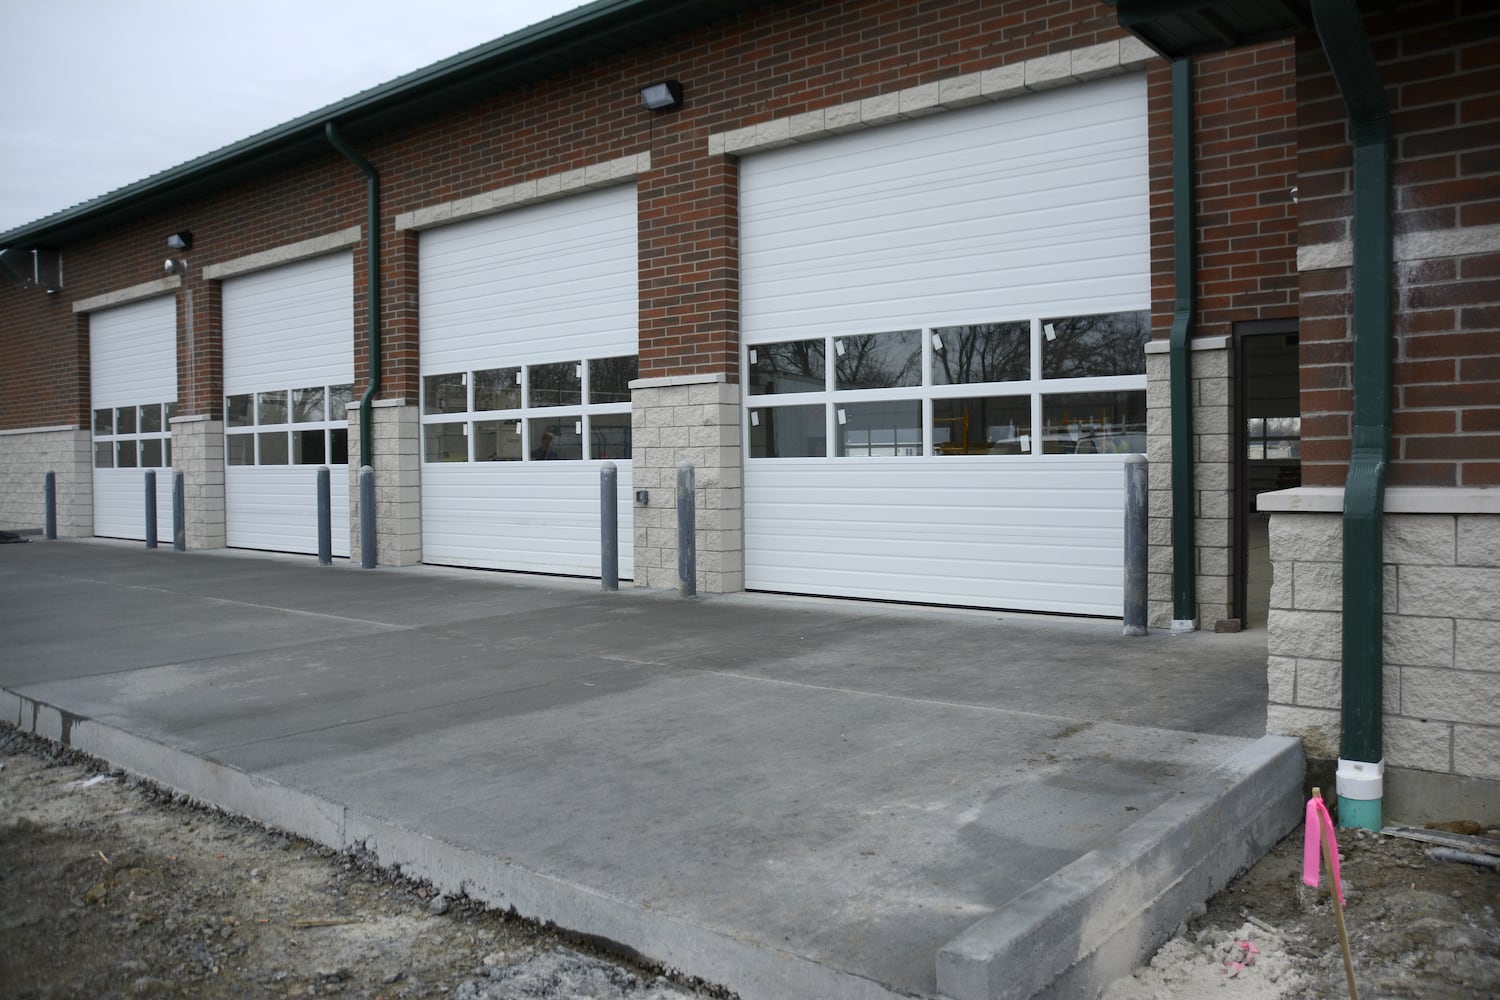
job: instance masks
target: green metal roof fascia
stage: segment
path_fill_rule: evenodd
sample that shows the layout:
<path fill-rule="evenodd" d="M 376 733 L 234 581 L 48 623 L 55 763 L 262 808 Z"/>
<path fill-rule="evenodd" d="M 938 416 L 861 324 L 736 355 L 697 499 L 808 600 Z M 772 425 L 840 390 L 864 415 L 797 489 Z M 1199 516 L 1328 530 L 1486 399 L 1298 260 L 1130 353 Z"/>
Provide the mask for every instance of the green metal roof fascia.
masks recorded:
<path fill-rule="evenodd" d="M 1203 54 L 1284 38 L 1312 26 L 1303 0 L 1102 0 L 1106 5 L 1116 9 L 1118 23 L 1168 59 Z"/>
<path fill-rule="evenodd" d="M 619 31 L 633 24 L 648 24 L 654 16 L 688 7 L 717 13 L 721 8 L 694 0 L 600 0 L 458 54 L 222 148 L 47 217 L 0 234 L 0 247 L 29 247 L 48 244 L 49 236 L 142 198 L 212 174 L 235 163 L 265 155 L 303 139 L 327 150 L 323 135 L 323 124 L 356 116 L 369 117 L 453 83 L 478 70 L 502 64 L 506 59 L 540 55 L 548 49 L 563 50 L 582 41 L 586 33 L 593 37 Z"/>

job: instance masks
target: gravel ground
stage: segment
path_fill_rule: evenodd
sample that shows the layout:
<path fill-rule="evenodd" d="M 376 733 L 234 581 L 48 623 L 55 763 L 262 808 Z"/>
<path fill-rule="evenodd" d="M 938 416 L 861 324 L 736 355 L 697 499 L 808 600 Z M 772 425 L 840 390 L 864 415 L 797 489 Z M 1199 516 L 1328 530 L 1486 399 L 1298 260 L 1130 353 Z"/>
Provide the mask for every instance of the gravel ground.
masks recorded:
<path fill-rule="evenodd" d="M 356 856 L 342 854 L 188 801 L 57 746 L 0 726 L 0 996 L 17 1000 L 150 997 L 238 998 L 330 996 L 483 1000 L 683 1000 L 731 995 L 710 985 L 682 980 L 605 955 L 556 931 L 438 893 Z M 1346 831 L 1340 841 L 1349 903 L 1347 915 L 1360 996 L 1368 998 L 1500 998 L 1500 874 L 1493 869 L 1430 859 L 1424 844 Z M 1328 893 L 1302 889 L 1300 830 L 1215 898 L 1146 966 L 1112 986 L 1106 1000 L 1259 1000 L 1347 996 L 1344 975 Z"/>

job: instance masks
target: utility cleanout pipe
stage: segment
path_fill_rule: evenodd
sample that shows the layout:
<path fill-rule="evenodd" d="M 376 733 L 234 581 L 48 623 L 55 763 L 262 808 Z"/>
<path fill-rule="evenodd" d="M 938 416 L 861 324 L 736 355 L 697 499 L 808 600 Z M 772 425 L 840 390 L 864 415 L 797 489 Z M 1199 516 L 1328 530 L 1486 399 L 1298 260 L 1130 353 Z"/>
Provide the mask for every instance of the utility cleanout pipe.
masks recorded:
<path fill-rule="evenodd" d="M 372 466 L 372 404 L 381 387 L 380 275 L 381 271 L 380 235 L 379 176 L 374 167 L 343 140 L 333 121 L 325 122 L 325 136 L 333 147 L 363 171 L 367 179 L 367 221 L 366 225 L 367 259 L 369 383 L 360 400 L 359 422 L 360 426 L 360 467 Z"/>
<path fill-rule="evenodd" d="M 1191 376 L 1189 339 L 1194 308 L 1194 217 L 1191 60 L 1181 57 L 1172 62 L 1172 131 L 1175 305 L 1169 343 L 1171 431 L 1171 460 L 1173 575 L 1173 607 L 1171 629 L 1173 633 L 1190 632 L 1196 629 L 1195 562 Z"/>
<path fill-rule="evenodd" d="M 1391 417 L 1392 318 L 1391 125 L 1387 100 L 1356 0 L 1313 0 L 1314 23 L 1347 110 L 1353 150 L 1352 282 L 1353 402 L 1352 448 L 1344 495 L 1343 535 L 1341 747 L 1336 779 L 1339 826 L 1378 829 L 1382 823 L 1383 773 L 1383 513 Z"/>

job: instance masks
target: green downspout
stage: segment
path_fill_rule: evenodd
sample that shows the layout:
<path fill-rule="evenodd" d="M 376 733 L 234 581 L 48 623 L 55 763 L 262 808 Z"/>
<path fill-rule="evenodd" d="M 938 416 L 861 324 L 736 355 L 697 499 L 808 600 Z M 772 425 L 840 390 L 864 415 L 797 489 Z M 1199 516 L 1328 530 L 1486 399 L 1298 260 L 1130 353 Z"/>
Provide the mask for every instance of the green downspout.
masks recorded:
<path fill-rule="evenodd" d="M 1194 225 L 1191 60 L 1181 57 L 1172 62 L 1172 112 L 1175 302 L 1169 345 L 1171 424 L 1171 482 L 1173 502 L 1173 594 L 1172 633 L 1189 632 L 1196 628 L 1192 408 L 1192 390 L 1189 337 L 1194 307 Z"/>
<path fill-rule="evenodd" d="M 334 123 L 330 121 L 325 124 L 325 135 L 332 146 L 364 172 L 367 178 L 367 255 L 369 384 L 360 401 L 360 467 L 372 466 L 372 404 L 381 386 L 381 356 L 380 283 L 381 264 L 380 241 L 379 176 L 371 164 L 351 148 L 340 136 Z"/>
<path fill-rule="evenodd" d="M 1348 112 L 1353 150 L 1353 259 L 1352 263 L 1353 419 L 1352 450 L 1344 496 L 1343 545 L 1342 691 L 1341 745 L 1337 776 L 1339 825 L 1379 830 L 1383 789 L 1383 554 L 1382 521 L 1391 414 L 1391 282 L 1392 258 L 1390 118 L 1385 94 L 1356 0 L 1313 0 L 1314 23 Z"/>

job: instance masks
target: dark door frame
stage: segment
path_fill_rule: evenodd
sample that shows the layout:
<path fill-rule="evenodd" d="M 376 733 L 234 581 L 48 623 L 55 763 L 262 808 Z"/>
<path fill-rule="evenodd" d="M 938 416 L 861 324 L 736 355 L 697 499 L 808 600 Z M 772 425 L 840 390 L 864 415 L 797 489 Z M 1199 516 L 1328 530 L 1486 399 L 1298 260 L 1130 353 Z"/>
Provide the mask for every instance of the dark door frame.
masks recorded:
<path fill-rule="evenodd" d="M 1230 560 L 1232 577 L 1232 614 L 1243 622 L 1248 619 L 1248 586 L 1249 516 L 1251 512 L 1248 482 L 1246 423 L 1248 392 L 1248 377 L 1245 344 L 1248 339 L 1261 336 L 1298 336 L 1300 321 L 1296 318 L 1236 322 L 1232 330 L 1234 350 L 1233 428 L 1232 432 L 1234 504 L 1232 529 L 1233 541 Z"/>

